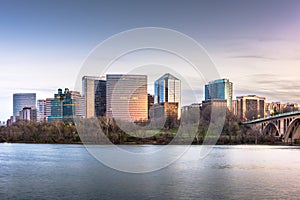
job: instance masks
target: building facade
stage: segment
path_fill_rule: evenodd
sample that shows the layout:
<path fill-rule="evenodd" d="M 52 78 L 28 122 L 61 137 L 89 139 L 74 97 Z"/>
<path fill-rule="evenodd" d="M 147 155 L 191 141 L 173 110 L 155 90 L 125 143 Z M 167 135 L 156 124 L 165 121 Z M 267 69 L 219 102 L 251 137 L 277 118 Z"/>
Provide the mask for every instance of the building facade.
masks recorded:
<path fill-rule="evenodd" d="M 236 98 L 237 100 L 237 116 L 243 121 L 251 120 L 265 117 L 266 109 L 266 99 L 265 97 L 261 97 L 254 95 L 249 95 L 247 96 L 241 96 Z"/>
<path fill-rule="evenodd" d="M 185 106 L 184 105 L 181 109 L 181 112 L 182 114 L 187 113 L 192 111 L 196 111 L 200 113 L 200 112 L 202 105 L 201 103 L 193 103 L 193 104 Z"/>
<path fill-rule="evenodd" d="M 237 116 L 238 114 L 238 110 L 237 112 L 238 108 L 237 110 L 238 103 L 237 105 L 238 101 L 237 100 L 233 100 L 232 103 L 232 108 L 231 113 L 232 111 L 233 115 Z"/>
<path fill-rule="evenodd" d="M 75 107 L 74 110 L 75 108 L 74 114 L 76 117 L 83 118 L 85 117 L 85 98 L 82 96 L 81 96 L 80 92 L 74 91 L 70 91 L 71 96 L 71 100 L 72 98 L 74 105 L 75 103 Z"/>
<path fill-rule="evenodd" d="M 84 115 L 87 118 L 97 117 L 101 116 L 105 116 L 106 110 L 106 81 L 103 77 L 85 76 L 82 79 L 82 94 L 85 100 L 85 104 Z"/>
<path fill-rule="evenodd" d="M 55 99 L 53 98 L 48 98 L 47 97 L 46 102 L 45 108 L 46 106 L 45 110 L 46 108 L 46 114 L 45 112 L 46 116 L 46 121 L 48 121 L 48 117 L 52 116 L 51 115 L 51 101 Z"/>
<path fill-rule="evenodd" d="M 172 75 L 168 73 L 167 73 L 161 77 L 157 80 L 155 81 L 154 90 L 155 93 L 154 98 L 154 103 L 157 104 L 168 102 L 169 103 L 178 103 L 178 120 L 181 116 L 181 82 L 179 79 Z"/>
<path fill-rule="evenodd" d="M 37 121 L 37 111 L 35 107 L 24 107 L 22 111 L 19 112 L 19 120 L 30 121 Z"/>
<path fill-rule="evenodd" d="M 58 119 L 68 119 L 73 118 L 75 111 L 75 105 L 74 101 L 71 97 L 71 94 L 68 88 L 66 88 L 63 94 L 62 89 L 58 89 L 58 93 L 54 95 L 54 99 L 51 102 L 51 116 L 48 117 L 48 121 L 50 121 Z"/>
<path fill-rule="evenodd" d="M 228 107 L 227 100 L 223 99 L 209 99 L 211 100 L 206 100 L 202 101 L 202 108 L 200 109 L 204 110 L 209 106 L 216 108 L 225 108 L 226 110 L 227 105 Z"/>
<path fill-rule="evenodd" d="M 140 121 L 144 121 L 148 120 L 148 105 L 147 82 L 147 75 L 133 75 L 125 74 L 127 75 L 117 74 L 109 74 L 106 76 L 107 84 L 106 90 L 107 110 L 107 117 L 112 118 L 118 119 L 126 121 L 134 121 L 132 122 Z"/>
<path fill-rule="evenodd" d="M 227 102 L 227 106 L 229 110 L 232 110 L 233 89 L 233 83 L 228 80 L 230 79 L 220 79 L 212 81 L 205 85 L 205 100 L 216 100 L 214 99 L 226 100 Z"/>
<path fill-rule="evenodd" d="M 284 108 L 286 107 L 286 105 L 281 103 L 282 102 L 272 102 L 270 103 L 266 103 L 266 114 L 267 116 L 271 116 L 282 113 Z"/>
<path fill-rule="evenodd" d="M 22 111 L 24 107 L 36 107 L 36 94 L 34 93 L 15 93 L 17 94 L 13 94 L 13 116 L 18 116 L 20 111 Z"/>
<path fill-rule="evenodd" d="M 150 109 L 153 109 L 154 103 L 154 95 L 148 94 L 148 119 L 150 119 L 150 111 L 151 113 Z"/>
<path fill-rule="evenodd" d="M 165 127 L 175 126 L 172 124 L 176 124 L 176 122 L 178 119 L 178 103 L 162 102 L 164 103 L 154 104 L 153 111 L 154 109 L 154 119 L 160 119 L 165 120 Z"/>
<path fill-rule="evenodd" d="M 46 100 L 38 100 L 37 103 L 37 121 L 41 122 L 45 122 L 47 120 L 46 111 Z"/>

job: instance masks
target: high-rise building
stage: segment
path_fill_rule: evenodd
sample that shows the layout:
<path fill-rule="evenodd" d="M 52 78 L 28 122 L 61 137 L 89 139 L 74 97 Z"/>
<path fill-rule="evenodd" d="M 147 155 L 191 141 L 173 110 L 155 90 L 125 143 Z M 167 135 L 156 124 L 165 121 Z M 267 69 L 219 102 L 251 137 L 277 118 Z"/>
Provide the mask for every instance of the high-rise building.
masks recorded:
<path fill-rule="evenodd" d="M 46 106 L 45 110 L 46 108 L 46 114 L 45 112 L 46 117 L 46 121 L 48 121 L 48 117 L 52 116 L 51 115 L 51 101 L 55 99 L 53 98 L 48 98 L 47 97 L 46 102 L 45 108 Z"/>
<path fill-rule="evenodd" d="M 166 103 L 164 102 L 173 103 L 178 103 L 178 118 L 182 117 L 181 116 L 181 82 L 179 79 L 172 75 L 168 73 L 167 73 L 161 77 L 157 80 L 155 81 L 154 90 L 155 94 L 154 101 L 155 104 Z"/>
<path fill-rule="evenodd" d="M 85 98 L 81 96 L 80 92 L 75 91 L 71 91 L 70 90 L 71 98 L 73 101 L 75 105 L 75 116 L 81 118 L 85 116 Z"/>
<path fill-rule="evenodd" d="M 249 120 L 251 120 L 264 117 L 265 115 L 266 108 L 265 103 L 266 98 L 265 97 L 261 97 L 254 95 L 249 95 L 247 96 L 241 96 L 236 98 L 237 100 L 237 114 L 240 119 L 244 121 Z"/>
<path fill-rule="evenodd" d="M 37 121 L 42 122 L 46 121 L 47 116 L 46 115 L 46 100 L 38 100 L 37 103 Z"/>
<path fill-rule="evenodd" d="M 129 121 L 144 121 L 148 119 L 148 106 L 147 83 L 147 75 L 131 75 L 125 74 L 127 75 L 115 74 L 109 74 L 106 76 L 107 82 L 106 96 L 107 102 L 107 117 Z"/>
<path fill-rule="evenodd" d="M 18 94 L 13 94 L 13 116 L 18 116 L 20 111 L 22 111 L 24 107 L 36 107 L 36 94 L 34 93 L 16 93 Z"/>
<path fill-rule="evenodd" d="M 71 94 L 68 88 L 66 88 L 63 94 L 62 89 L 58 89 L 58 93 L 54 95 L 54 100 L 51 101 L 51 115 L 52 116 L 48 117 L 48 121 L 52 121 L 54 119 L 68 119 L 73 118 L 75 111 L 75 104 L 73 99 L 71 98 Z"/>
<path fill-rule="evenodd" d="M 86 118 L 90 118 L 95 117 L 104 116 L 106 112 L 106 82 L 103 77 L 84 76 L 82 79 L 82 93 L 84 97 L 85 101 L 85 114 Z"/>
<path fill-rule="evenodd" d="M 227 100 L 227 106 L 229 110 L 232 110 L 232 106 L 233 90 L 233 83 L 228 80 L 230 79 L 220 79 L 212 81 L 205 85 L 205 100 L 214 100 L 218 99 L 223 100 Z"/>

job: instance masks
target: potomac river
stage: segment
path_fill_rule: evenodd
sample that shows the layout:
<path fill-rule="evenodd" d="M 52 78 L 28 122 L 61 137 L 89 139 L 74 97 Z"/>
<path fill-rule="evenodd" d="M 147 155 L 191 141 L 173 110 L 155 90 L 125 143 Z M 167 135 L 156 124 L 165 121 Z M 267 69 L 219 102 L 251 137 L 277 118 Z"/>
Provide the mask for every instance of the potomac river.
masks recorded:
<path fill-rule="evenodd" d="M 106 166 L 90 155 L 83 145 L 23 144 L 12 144 L 2 143 L 0 147 L 0 199 L 124 199 L 300 199 L 300 148 L 284 146 L 215 146 L 208 156 L 203 159 L 195 159 L 194 156 L 199 153 L 201 146 L 191 146 L 188 153 L 172 164 L 167 167 L 157 171 L 141 174 L 133 174 L 117 171 Z M 136 151 L 152 150 L 161 147 L 149 145 L 122 146 L 123 150 L 130 149 Z M 110 157 L 114 157 L 114 151 L 108 151 Z M 174 149 L 183 147 L 173 145 Z M 160 159 L 155 162 L 162 162 Z"/>

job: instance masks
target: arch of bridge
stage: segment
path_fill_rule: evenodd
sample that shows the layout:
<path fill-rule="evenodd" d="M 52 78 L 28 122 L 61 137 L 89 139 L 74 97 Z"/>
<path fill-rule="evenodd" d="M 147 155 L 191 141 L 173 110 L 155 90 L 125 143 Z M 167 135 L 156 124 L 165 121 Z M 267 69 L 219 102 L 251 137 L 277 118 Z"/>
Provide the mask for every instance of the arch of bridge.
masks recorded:
<path fill-rule="evenodd" d="M 269 122 L 265 128 L 264 127 L 263 134 L 266 135 L 270 135 L 279 136 L 279 132 L 278 127 L 273 123 L 275 122 Z"/>
<path fill-rule="evenodd" d="M 286 142 L 290 142 L 296 140 L 300 140 L 300 118 L 297 118 L 293 120 L 288 127 L 286 133 L 284 135 L 284 141 Z"/>

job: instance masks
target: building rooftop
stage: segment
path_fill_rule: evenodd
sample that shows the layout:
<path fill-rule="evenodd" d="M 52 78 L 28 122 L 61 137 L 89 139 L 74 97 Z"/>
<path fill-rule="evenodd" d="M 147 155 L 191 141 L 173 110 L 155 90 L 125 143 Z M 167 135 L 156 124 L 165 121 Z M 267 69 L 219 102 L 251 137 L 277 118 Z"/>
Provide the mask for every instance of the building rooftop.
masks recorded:
<path fill-rule="evenodd" d="M 90 80 L 105 80 L 105 77 L 103 76 L 83 76 L 82 79 L 83 80 L 87 79 Z"/>
<path fill-rule="evenodd" d="M 229 79 L 227 78 L 221 78 L 223 79 L 212 80 L 214 81 L 209 81 L 208 85 L 209 84 L 213 84 L 218 83 L 229 82 Z"/>
<path fill-rule="evenodd" d="M 147 75 L 130 74 L 107 74 L 106 77 L 109 78 L 118 78 L 118 79 L 123 77 L 126 78 L 147 78 Z"/>
<path fill-rule="evenodd" d="M 179 79 L 172 75 L 173 74 L 167 73 L 165 74 L 158 79 L 158 80 L 161 79 L 168 79 L 179 80 Z"/>

